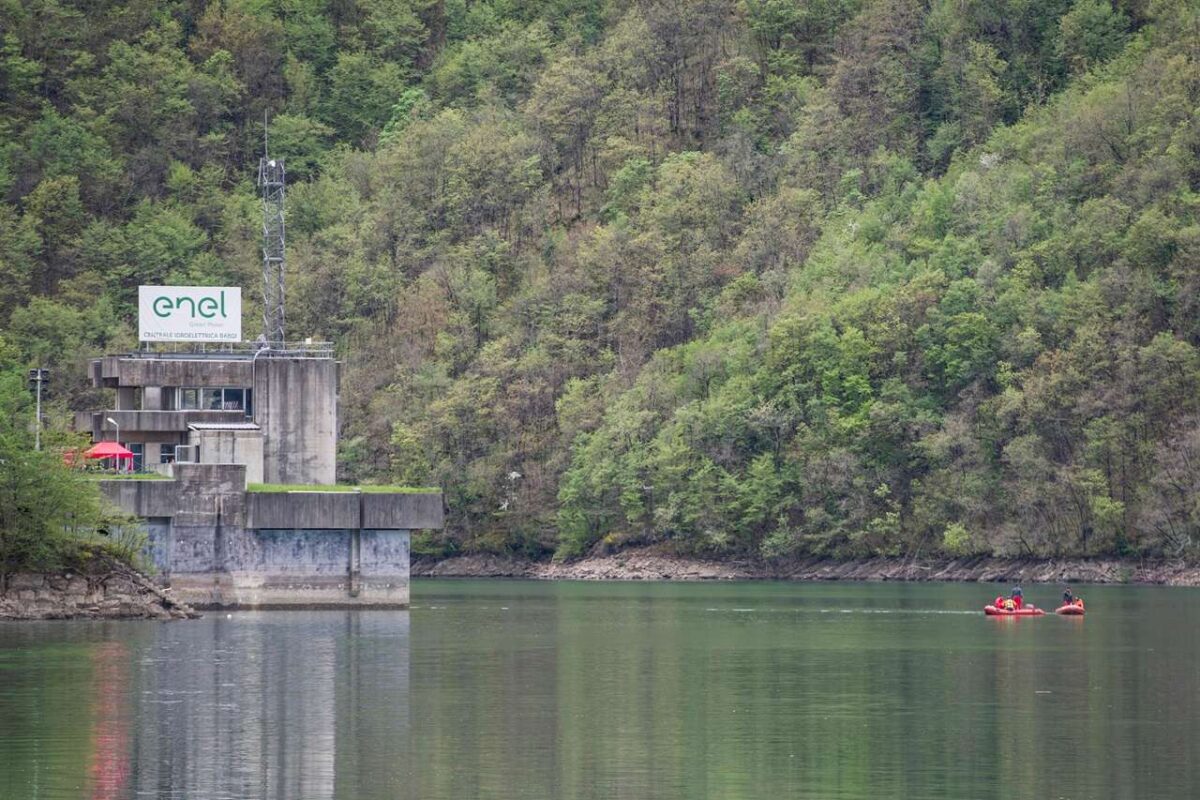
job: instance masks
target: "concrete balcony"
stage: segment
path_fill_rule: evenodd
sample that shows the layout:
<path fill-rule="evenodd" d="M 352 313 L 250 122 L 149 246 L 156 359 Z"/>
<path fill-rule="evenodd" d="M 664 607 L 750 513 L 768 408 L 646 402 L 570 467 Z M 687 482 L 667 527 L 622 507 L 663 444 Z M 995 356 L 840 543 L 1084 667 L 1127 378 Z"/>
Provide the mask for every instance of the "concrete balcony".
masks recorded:
<path fill-rule="evenodd" d="M 242 423 L 248 421 L 244 411 L 208 410 L 139 411 L 127 410 L 94 411 L 76 412 L 75 425 L 77 431 L 90 431 L 95 440 L 116 435 L 112 424 L 105 422 L 110 418 L 119 425 L 122 439 L 126 440 L 131 433 L 169 433 L 186 434 L 190 423 L 212 423 L 219 424 Z"/>
<path fill-rule="evenodd" d="M 184 356 L 167 354 L 160 356 L 108 356 L 93 362 L 92 375 L 94 385 L 103 387 L 210 386 L 251 386 L 255 363 L 249 355 L 220 355 L 210 358 L 188 358 Z"/>

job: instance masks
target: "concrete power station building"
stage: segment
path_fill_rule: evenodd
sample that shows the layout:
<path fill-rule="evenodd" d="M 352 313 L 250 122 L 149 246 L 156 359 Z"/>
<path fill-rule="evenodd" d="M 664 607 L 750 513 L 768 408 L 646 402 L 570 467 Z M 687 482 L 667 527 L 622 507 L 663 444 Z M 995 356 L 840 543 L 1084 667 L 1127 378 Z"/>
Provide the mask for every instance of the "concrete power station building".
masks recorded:
<path fill-rule="evenodd" d="M 90 431 L 95 441 L 116 437 L 134 453 L 135 471 L 153 471 L 176 462 L 244 465 L 249 483 L 328 485 L 335 483 L 336 463 L 338 365 L 328 347 L 307 345 L 301 349 L 285 350 L 224 348 L 167 353 L 145 351 L 105 357 L 91 362 L 93 386 L 115 389 L 116 403 L 113 409 L 77 414 L 76 428 Z"/>
<path fill-rule="evenodd" d="M 138 287 L 138 351 L 99 359 L 90 364 L 94 386 L 115 390 L 114 408 L 79 414 L 75 423 L 98 442 L 110 438 L 132 451 L 133 474 L 101 481 L 103 493 L 123 510 L 142 519 L 149 532 L 149 554 L 160 578 L 182 601 L 202 607 L 409 606 L 410 530 L 440 528 L 443 523 L 442 493 L 385 487 L 336 487 L 339 367 L 330 344 L 288 344 L 284 336 L 285 172 L 283 161 L 262 157 L 258 178 L 263 200 L 263 341 L 242 343 L 241 287 Z M 151 471 L 157 480 L 130 480 Z"/>
<path fill-rule="evenodd" d="M 114 439 L 133 451 L 137 474 L 101 480 L 102 492 L 122 510 L 142 518 L 149 533 L 149 555 L 160 579 L 180 600 L 202 607 L 300 607 L 343 606 L 408 607 L 410 531 L 443 526 L 442 493 L 386 487 L 335 487 L 339 366 L 329 345 L 272 346 L 232 343 L 163 351 L 144 350 L 101 358 L 91 363 L 93 385 L 115 390 L 115 408 L 77 414 L 76 424 L 97 440 Z"/>

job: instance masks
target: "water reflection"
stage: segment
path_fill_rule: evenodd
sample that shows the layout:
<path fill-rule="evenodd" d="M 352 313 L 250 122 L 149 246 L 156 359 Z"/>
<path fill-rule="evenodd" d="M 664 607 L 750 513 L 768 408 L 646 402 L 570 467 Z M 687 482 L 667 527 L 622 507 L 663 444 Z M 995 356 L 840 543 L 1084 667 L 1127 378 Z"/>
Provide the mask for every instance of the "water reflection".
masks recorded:
<path fill-rule="evenodd" d="M 91 738 L 93 745 L 89 773 L 93 788 L 90 797 L 94 800 L 117 800 L 127 795 L 130 773 L 129 749 L 132 737 L 127 706 L 129 700 L 127 688 L 128 674 L 123 668 L 129 657 L 126 646 L 122 642 L 110 641 L 99 644 L 90 651 L 92 666 L 91 690 L 92 702 Z"/>
<path fill-rule="evenodd" d="M 1115 588 L 1088 591 L 1088 619 L 991 620 L 962 610 L 980 602 L 980 591 L 969 586 L 621 585 L 433 582 L 419 584 L 410 612 L 287 612 L 217 615 L 190 624 L 76 623 L 0 626 L 0 798 L 71 800 L 139 798 L 361 800 L 503 798 L 817 798 L 1200 797 L 1200 591 Z"/>
<path fill-rule="evenodd" d="M 265 800 L 397 797 L 395 788 L 406 784 L 409 744 L 409 617 L 407 612 L 290 613 L 219 615 L 189 624 L 51 624 L 0 628 L 0 798 L 120 799 L 124 797 Z"/>

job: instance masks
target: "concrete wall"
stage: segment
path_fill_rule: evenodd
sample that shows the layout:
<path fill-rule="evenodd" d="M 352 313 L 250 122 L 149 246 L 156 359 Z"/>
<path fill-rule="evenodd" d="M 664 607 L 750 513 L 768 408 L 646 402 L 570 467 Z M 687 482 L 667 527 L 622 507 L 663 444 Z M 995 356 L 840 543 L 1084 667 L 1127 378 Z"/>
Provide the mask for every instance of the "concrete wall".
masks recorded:
<path fill-rule="evenodd" d="M 377 529 L 440 529 L 443 524 L 443 501 L 441 492 L 414 493 L 301 492 L 282 493 L 249 493 L 246 500 L 247 527 L 273 529 L 348 529 L 352 528 Z"/>
<path fill-rule="evenodd" d="M 360 568 L 360 597 L 364 597 L 373 604 L 400 605 L 407 606 L 409 602 L 410 533 L 387 530 L 364 530 L 361 535 L 359 560 Z"/>
<path fill-rule="evenodd" d="M 127 386 L 194 386 L 198 387 L 251 386 L 252 366 L 250 359 L 245 358 L 225 360 L 209 358 L 199 359 L 173 358 L 161 356 L 150 358 L 139 358 L 124 356 L 110 356 L 99 359 L 99 369 L 93 373 L 95 385 L 108 387 Z"/>
<path fill-rule="evenodd" d="M 125 411 L 140 410 L 136 387 L 121 387 L 116 390 L 115 394 L 116 410 L 121 411 Z"/>
<path fill-rule="evenodd" d="M 360 524 L 359 494 L 340 492 L 291 492 L 287 493 L 249 493 L 247 497 L 247 527 L 261 529 L 324 530 L 358 528 Z"/>
<path fill-rule="evenodd" d="M 122 442 L 134 434 L 146 432 L 179 433 L 186 432 L 190 423 L 238 424 L 248 421 L 243 411 L 208 410 L 138 411 L 130 410 L 110 410 L 98 412 L 75 412 L 75 430 L 92 432 L 93 439 L 114 438 L 117 429 L 104 421 L 111 417 L 120 427 Z"/>
<path fill-rule="evenodd" d="M 264 479 L 263 434 L 258 430 L 195 430 L 189 432 L 189 444 L 199 446 L 200 463 L 211 464 L 237 464 L 246 466 L 246 482 L 251 483 L 262 483 Z"/>
<path fill-rule="evenodd" d="M 101 480 L 102 493 L 126 511 L 145 518 L 150 538 L 148 554 L 159 569 L 159 577 L 181 601 L 204 607 L 309 607 L 330 606 L 407 607 L 409 600 L 410 528 L 441 526 L 441 493 L 418 495 L 340 493 L 246 493 L 246 468 L 241 465 L 177 464 L 172 467 L 176 480 L 157 481 Z M 385 525 L 358 525 L 373 519 Z"/>
<path fill-rule="evenodd" d="M 264 475 L 266 483 L 332 485 L 336 480 L 336 460 L 338 383 L 338 363 L 328 359 L 260 359 L 256 366 L 253 380 L 254 400 L 254 419 L 264 431 Z"/>
<path fill-rule="evenodd" d="M 143 394 L 141 406 L 142 410 L 153 411 L 163 410 L 163 391 L 162 387 L 156 386 L 148 386 L 143 388 Z"/>
<path fill-rule="evenodd" d="M 246 558 L 230 565 L 237 605 L 250 607 L 335 606 L 407 607 L 409 601 L 409 531 L 287 530 L 255 530 L 250 533 L 255 547 L 245 553 Z"/>
<path fill-rule="evenodd" d="M 168 581 L 174 595 L 182 601 L 200 608 L 275 608 L 376 607 L 403 608 L 409 605 L 410 531 L 288 530 L 223 529 L 222 537 L 204 536 L 195 528 L 171 528 L 169 535 L 173 561 Z"/>
<path fill-rule="evenodd" d="M 148 539 L 146 555 L 159 574 L 169 574 L 171 567 L 171 519 L 167 517 L 150 517 L 143 520 Z"/>
<path fill-rule="evenodd" d="M 178 482 L 171 480 L 123 480 L 116 479 L 99 481 L 102 495 L 119 508 L 127 513 L 144 518 L 157 517 L 174 517 L 179 504 L 178 491 Z"/>
<path fill-rule="evenodd" d="M 363 495 L 363 527 L 373 529 L 442 529 L 444 522 L 444 502 L 441 492 L 424 492 L 422 493 L 367 493 Z"/>

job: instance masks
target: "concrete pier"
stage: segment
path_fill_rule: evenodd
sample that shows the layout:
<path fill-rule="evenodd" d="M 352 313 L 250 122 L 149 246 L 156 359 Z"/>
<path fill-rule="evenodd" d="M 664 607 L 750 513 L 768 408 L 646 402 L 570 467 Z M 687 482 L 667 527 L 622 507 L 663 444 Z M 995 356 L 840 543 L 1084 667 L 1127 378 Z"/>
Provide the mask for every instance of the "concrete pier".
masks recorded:
<path fill-rule="evenodd" d="M 350 606 L 404 608 L 409 604 L 410 532 L 415 529 L 441 528 L 443 520 L 441 493 L 382 493 L 310 491 L 263 493 L 246 491 L 246 466 L 238 464 L 174 464 L 172 480 L 103 480 L 100 485 L 105 496 L 126 512 L 144 518 L 149 534 L 149 554 L 158 572 L 156 577 L 182 601 L 200 608 L 341 607 Z"/>

